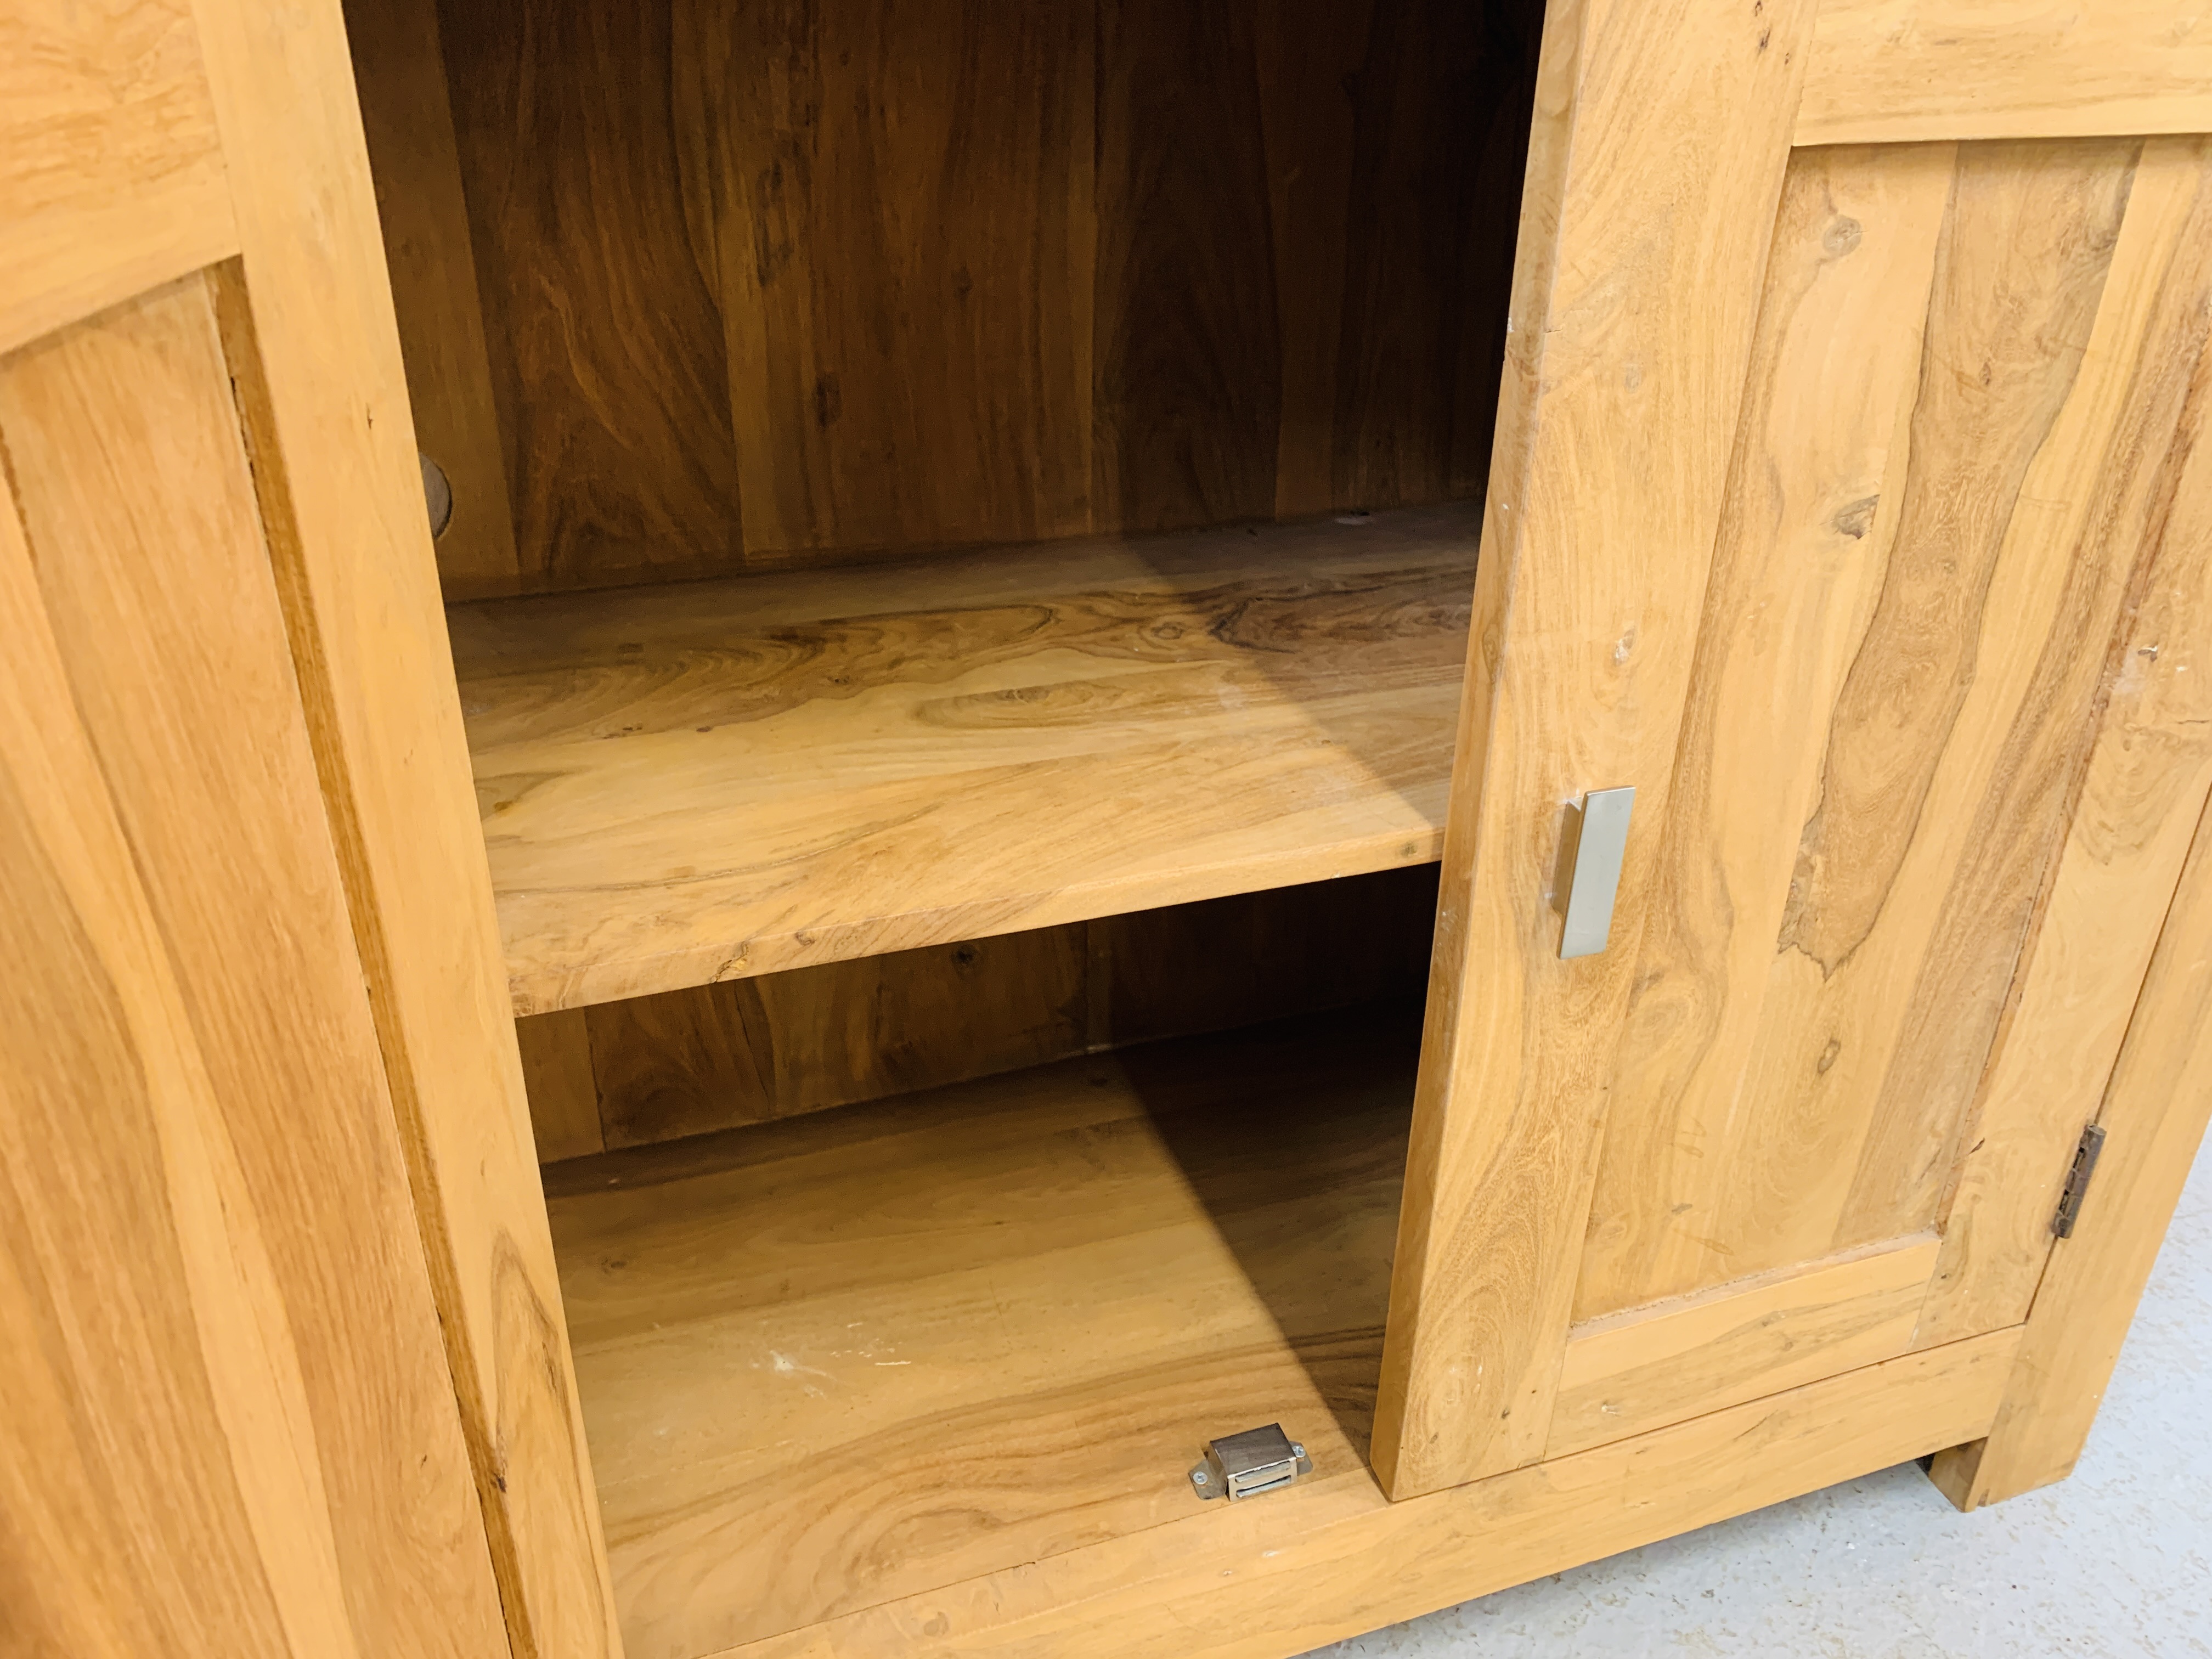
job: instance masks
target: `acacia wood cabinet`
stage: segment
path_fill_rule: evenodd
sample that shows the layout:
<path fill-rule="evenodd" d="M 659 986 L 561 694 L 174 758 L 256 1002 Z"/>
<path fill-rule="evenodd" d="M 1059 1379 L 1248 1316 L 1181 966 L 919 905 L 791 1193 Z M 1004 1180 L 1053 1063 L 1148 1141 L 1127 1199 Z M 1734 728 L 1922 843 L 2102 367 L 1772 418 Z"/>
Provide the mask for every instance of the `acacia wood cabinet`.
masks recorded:
<path fill-rule="evenodd" d="M 0 0 L 0 1644 L 29 1654 L 870 1659 L 895 1655 L 1286 1656 L 1913 1457 L 1963 1509 L 2063 1477 L 2080 1451 L 2212 1102 L 2212 18 L 2202 0 L 1255 0 L 1203 8 L 1133 0 Z M 1250 1500 L 1207 1501 L 1193 1470 L 1210 1441 L 1279 1423 L 1311 1469 Z M 1564 948 L 1566 912 L 1633 787 L 1602 949 Z"/>

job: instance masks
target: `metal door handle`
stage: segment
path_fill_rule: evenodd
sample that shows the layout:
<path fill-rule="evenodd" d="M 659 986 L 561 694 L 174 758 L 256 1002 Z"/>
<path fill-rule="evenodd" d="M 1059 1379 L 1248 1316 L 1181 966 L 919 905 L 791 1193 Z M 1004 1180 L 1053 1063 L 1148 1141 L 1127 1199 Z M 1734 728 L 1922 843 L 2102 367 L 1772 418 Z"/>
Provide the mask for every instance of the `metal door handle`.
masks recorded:
<path fill-rule="evenodd" d="M 1579 817 L 1579 836 L 1572 853 L 1559 954 L 1563 959 L 1600 954 L 1607 946 L 1619 884 L 1635 789 L 1631 786 L 1587 792 Z"/>

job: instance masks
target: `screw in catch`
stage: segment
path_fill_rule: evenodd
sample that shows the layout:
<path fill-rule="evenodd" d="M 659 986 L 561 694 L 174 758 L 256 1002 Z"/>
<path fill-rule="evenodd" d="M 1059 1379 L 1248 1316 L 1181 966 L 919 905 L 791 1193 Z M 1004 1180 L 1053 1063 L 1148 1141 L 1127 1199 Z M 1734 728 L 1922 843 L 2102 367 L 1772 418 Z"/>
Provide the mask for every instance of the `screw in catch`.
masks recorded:
<path fill-rule="evenodd" d="M 1206 1470 L 1200 1468 L 1191 1471 L 1189 1477 L 1194 1485 L 1203 1486 L 1208 1484 L 1209 1477 Z"/>

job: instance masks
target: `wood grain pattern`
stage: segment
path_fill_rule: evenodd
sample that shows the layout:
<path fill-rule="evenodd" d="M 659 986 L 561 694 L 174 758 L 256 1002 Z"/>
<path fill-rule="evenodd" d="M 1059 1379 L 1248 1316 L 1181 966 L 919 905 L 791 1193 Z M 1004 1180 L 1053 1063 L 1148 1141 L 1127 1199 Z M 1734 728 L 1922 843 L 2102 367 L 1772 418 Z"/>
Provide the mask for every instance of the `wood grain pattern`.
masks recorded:
<path fill-rule="evenodd" d="M 684 3 L 611 21 L 580 0 L 532 0 L 495 15 L 448 5 L 443 45 L 459 139 L 456 175 L 436 180 L 437 121 L 419 119 L 426 30 L 384 15 L 359 56 L 386 198 L 408 209 L 387 220 L 411 371 L 444 405 L 423 422 L 459 448 L 486 439 L 471 328 L 488 342 L 520 551 L 511 582 L 448 535 L 439 550 L 453 598 L 846 562 L 888 553 L 1411 504 L 1477 493 L 1487 462 L 1533 70 L 1534 1 L 1249 0 L 1196 14 L 1140 0 L 994 10 L 936 0 L 748 0 L 736 6 Z M 465 197 L 483 320 L 455 315 L 460 261 L 426 273 L 422 248 L 451 236 L 450 202 Z"/>
<path fill-rule="evenodd" d="M 11 7 L 0 19 L 0 107 L 7 111 L 0 168 L 0 352 L 236 252 L 236 232 L 210 93 L 188 0 L 128 0 L 107 5 Z"/>
<path fill-rule="evenodd" d="M 1425 981 L 1436 898 L 1436 867 L 1420 866 L 760 976 L 518 1021 L 541 1162 L 704 1133 L 976 1078 L 1134 1042 L 1224 1030 L 1395 997 L 1418 995 Z"/>
<path fill-rule="evenodd" d="M 356 1650 L 305 1413 L 297 1356 L 283 1331 L 283 1301 L 234 1160 L 222 1158 L 224 1126 L 175 981 L 79 719 L 40 599 L 13 494 L 0 471 L 0 624 L 10 645 L 0 664 L 0 938 L 12 958 L 39 968 L 0 977 L 0 1035 L 10 1057 L 0 1080 L 0 1311 L 11 1334 L 3 1371 L 8 1422 L 0 1439 L 0 1579 L 8 1588 L 1 1630 L 18 1650 L 119 1659 L 143 1653 L 351 1656 Z"/>
<path fill-rule="evenodd" d="M 1274 507 L 1280 516 L 1480 495 L 1489 464 L 1524 163 L 1541 8 L 1528 0 L 1366 0 L 1352 4 L 1258 6 L 1255 27 L 1260 108 L 1267 168 L 1280 385 Z"/>
<path fill-rule="evenodd" d="M 1582 1320 L 1737 1277 L 1723 1218 L 1729 1205 L 1780 1203 L 1805 1170 L 1761 1168 L 1744 1139 L 1757 1110 L 1740 1104 L 1746 1048 L 1756 1039 L 1801 837 L 1820 788 L 1820 718 L 1838 696 L 1875 600 L 1898 522 L 1893 502 L 1910 452 L 1905 437 L 1923 358 L 1922 327 L 1956 159 L 1950 146 L 1904 152 L 1816 151 L 1795 158 L 1785 184 L 1747 384 L 1749 388 L 1710 581 L 1638 975 L 1620 1043 L 1616 1086 L 1576 1298 Z"/>
<path fill-rule="evenodd" d="M 586 1010 L 609 1148 L 638 1146 L 718 1128 L 772 1120 L 1080 1054 L 1087 1046 L 1084 978 L 1087 952 L 1080 923 L 799 969 L 598 1006 Z"/>
<path fill-rule="evenodd" d="M 908 1598 L 732 1650 L 720 1659 L 965 1659 L 1036 1653 L 1121 1659 L 1280 1659 L 1907 1460 L 1962 1427 L 1989 1420 L 2019 1337 L 2008 1331 L 1895 1360 L 1647 1435 L 1415 1499 L 1390 1503 L 1365 1476 L 1319 1482 L 1253 1504 L 1217 1507 L 1175 1523 Z"/>
<path fill-rule="evenodd" d="M 591 1037 L 584 1010 L 568 1010 L 517 1023 L 516 1032 L 538 1162 L 542 1164 L 596 1153 L 605 1149 L 599 1085 L 594 1073 Z"/>
<path fill-rule="evenodd" d="M 1379 1352 L 1418 1022 L 1405 1004 L 1311 1027 L 1168 1043 L 554 1170 L 550 1201 L 627 1639 L 635 1652 L 697 1654 L 1176 1520 L 1200 1508 L 1185 1475 L 1209 1437 L 1277 1419 L 1307 1445 L 1319 1477 L 1358 1480 Z"/>
<path fill-rule="evenodd" d="M 525 591 L 732 569 L 741 560 L 738 462 L 726 368 L 711 201 L 670 116 L 674 26 L 670 8 L 652 5 L 614 10 L 576 3 L 495 8 L 446 3 L 439 15 L 513 512 L 514 532 Z"/>
<path fill-rule="evenodd" d="M 2212 131 L 2212 8 L 2203 0 L 2126 0 L 2126 3 L 2078 3 L 2076 0 L 1823 0 L 1796 136 L 1797 144 L 2188 133 Z"/>
<path fill-rule="evenodd" d="M 1926 1345 L 2024 1320 L 2051 1246 L 2048 1223 L 2081 1127 L 2096 1115 L 2212 778 L 2208 641 L 2212 641 L 2212 447 L 2204 441 L 2208 366 L 2204 312 L 2212 293 L 2206 238 L 2212 231 L 2212 173 L 2203 139 L 2152 140 L 2137 170 L 2125 233 L 2166 251 L 2166 260 L 2132 262 L 2148 290 L 2148 339 L 2124 412 L 2095 465 L 2094 505 L 2078 556 L 2133 565 L 2119 628 L 2106 662 L 2094 740 L 2043 910 L 1989 1064 L 1944 1218 L 1945 1254 L 1923 1314 L 1919 1340 Z"/>
<path fill-rule="evenodd" d="M 40 696 L 39 717 L 9 723 L 10 933 L 36 971 L 9 975 L 10 1043 L 9 1168 L 23 1173 L 4 1199 L 21 1370 L 11 1358 L 9 1504 L 35 1531 L 11 1540 L 6 1628 L 37 1651 L 483 1654 L 504 1644 L 503 1626 L 396 1134 L 207 282 L 197 275 L 0 360 L 0 446 L 15 498 L 3 502 L 11 693 Z M 13 1437 L 44 1427 L 55 1443 L 16 1449 Z"/>
<path fill-rule="evenodd" d="M 459 607 L 453 616 L 455 647 L 518 1012 L 540 1012 L 800 965 L 1433 860 L 1466 624 L 1473 514 L 1443 508 L 1334 524 L 1151 540 L 1104 540 L 917 566 L 756 577 L 726 584 Z"/>
<path fill-rule="evenodd" d="M 1091 447 L 1083 416 L 1091 398 L 1094 143 L 1091 8 L 885 4 L 883 0 L 753 0 L 753 3 L 679 5 L 678 129 L 709 158 L 749 563 L 809 563 L 820 549 L 852 551 L 1030 540 L 1091 529 Z"/>
<path fill-rule="evenodd" d="M 1437 904 L 1437 869 L 1430 865 L 1100 918 L 1091 924 L 1094 1044 L 1120 1045 L 1220 1030 L 1398 996 L 1418 997 L 1425 987 Z"/>
<path fill-rule="evenodd" d="M 1256 5 L 1248 3 L 1194 9 L 1170 0 L 1099 0 L 1095 397 L 1091 419 L 1101 527 L 1149 531 L 1270 518 L 1276 492 L 1276 437 L 1282 422 L 1280 358 L 1269 227 L 1267 164 L 1255 58 Z"/>
<path fill-rule="evenodd" d="M 1554 1458 L 1894 1358 L 1914 1346 L 1916 1323 L 1940 1248 L 1934 1235 L 1923 1236 L 1592 1321 L 1571 1330 L 1545 1456 Z"/>
<path fill-rule="evenodd" d="M 1633 836 L 1609 953 L 1570 963 L 1558 959 L 1558 918 L 1545 896 L 1567 802 L 1589 788 L 1634 782 L 1644 821 L 1664 820 L 1667 775 L 1692 667 L 1692 614 L 1710 565 L 1814 7 L 1771 3 L 1759 11 L 1688 0 L 1631 4 L 1553 7 L 1546 24 L 1509 343 L 1458 744 L 1429 1018 L 1376 1434 L 1377 1469 L 1394 1497 L 1411 1497 L 1539 1457 L 1571 1308 L 1613 1049 L 1630 987 L 1654 839 Z"/>
<path fill-rule="evenodd" d="M 2201 172 L 2192 141 L 2162 141 L 2139 165 L 2134 141 L 1802 154 L 1791 192 L 1833 204 L 1853 221 L 1838 282 L 1864 284 L 1856 322 L 1834 333 L 1787 301 L 1787 253 L 1778 253 L 1760 374 L 1729 523 L 1709 597 L 1698 690 L 1684 749 L 1662 870 L 1661 923 L 1649 936 L 1616 1092 L 1577 1309 L 1585 1318 L 1929 1228 L 1941 1220 L 1972 1133 L 1975 1094 L 2081 781 L 2112 630 L 2140 590 L 2194 420 L 2182 421 L 2205 324 L 2206 271 L 2188 222 Z M 1831 343 L 1883 377 L 1864 407 L 1833 430 L 1817 353 Z M 1826 543 L 1849 580 L 1820 588 L 1800 580 L 1798 547 Z M 1884 270 L 1878 249 L 1906 221 L 1917 228 L 1909 270 Z M 1808 251 L 1841 227 L 1826 205 L 1796 223 Z M 1771 727 L 1753 726 L 1744 708 L 1772 708 Z M 1786 337 L 1813 325 L 1794 360 Z"/>
<path fill-rule="evenodd" d="M 299 684 L 390 1088 L 503 1608 L 514 1645 L 549 1659 L 611 1659 L 620 1653 L 539 1188 L 530 1122 L 457 706 L 370 180 L 339 10 L 325 0 L 201 0 L 198 15 L 237 209 L 245 281 L 218 284 L 234 393 L 245 422 Z"/>
<path fill-rule="evenodd" d="M 517 592 L 523 585 L 467 210 L 447 89 L 435 0 L 349 0 L 344 10 L 392 286 L 417 441 L 446 474 L 453 495 L 452 518 L 437 538 L 438 565 L 447 589 L 454 598 Z"/>
<path fill-rule="evenodd" d="M 2098 1117 L 2110 1138 L 2074 1237 L 2056 1244 L 2039 1287 L 2002 1406 L 1988 1436 L 1940 1454 L 1931 1474 L 1956 1504 L 1967 1510 L 2066 1477 L 2080 1455 L 2212 1111 L 2212 824 L 2200 826 Z"/>

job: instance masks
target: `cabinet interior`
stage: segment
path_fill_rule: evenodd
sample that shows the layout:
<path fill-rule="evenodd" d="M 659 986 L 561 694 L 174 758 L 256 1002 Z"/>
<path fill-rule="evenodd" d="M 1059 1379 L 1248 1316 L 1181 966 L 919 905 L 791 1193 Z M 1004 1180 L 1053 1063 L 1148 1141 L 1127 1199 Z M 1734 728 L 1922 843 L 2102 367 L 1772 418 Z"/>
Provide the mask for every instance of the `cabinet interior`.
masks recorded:
<path fill-rule="evenodd" d="M 1095 0 L 1001 8 L 864 0 L 704 7 L 352 0 L 346 9 L 471 751 L 614 1576 L 632 1651 L 699 1655 L 1190 1513 L 1187 1472 L 1208 1438 L 1279 1419 L 1328 1479 L 1364 1479 L 1515 246 L 1540 5 L 1268 0 L 1224 9 Z"/>

